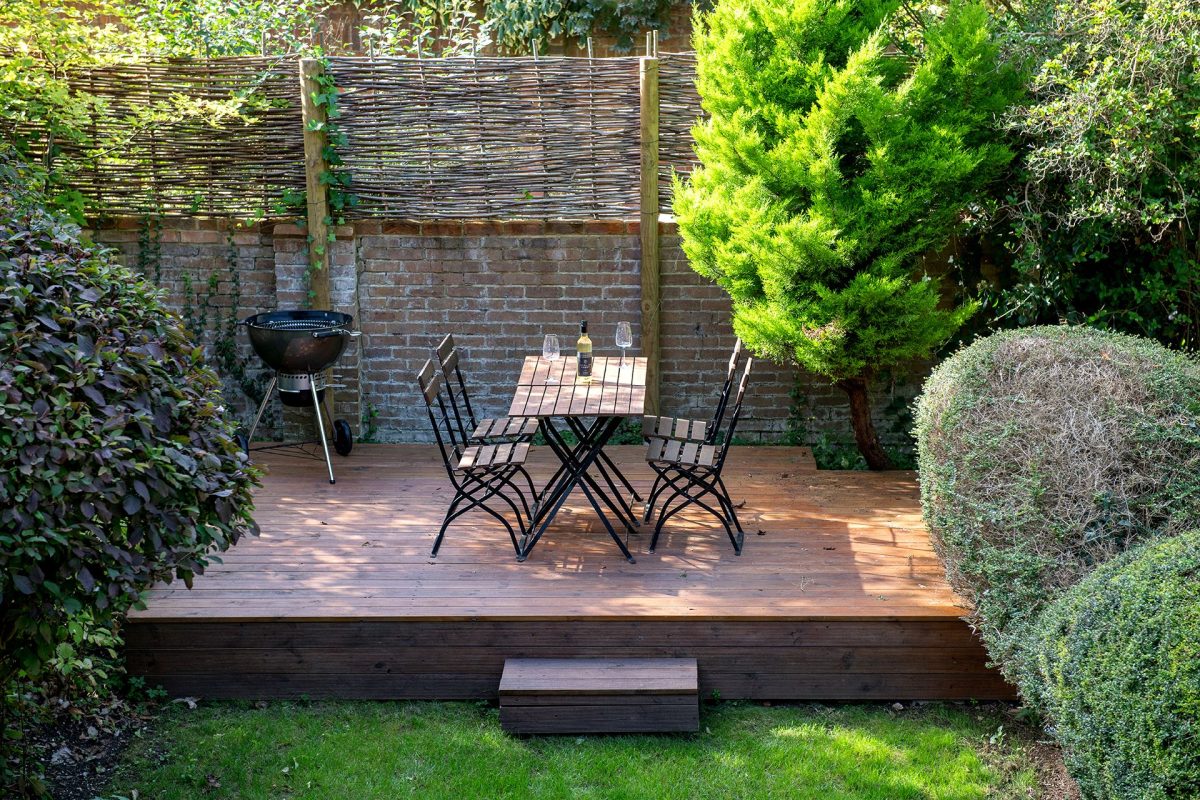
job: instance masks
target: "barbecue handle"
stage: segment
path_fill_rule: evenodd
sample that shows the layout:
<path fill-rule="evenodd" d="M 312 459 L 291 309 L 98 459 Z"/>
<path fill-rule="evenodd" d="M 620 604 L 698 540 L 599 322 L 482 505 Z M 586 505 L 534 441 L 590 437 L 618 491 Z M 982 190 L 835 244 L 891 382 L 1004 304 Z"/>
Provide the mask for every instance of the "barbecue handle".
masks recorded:
<path fill-rule="evenodd" d="M 335 336 L 348 336 L 352 338 L 356 338 L 362 335 L 361 331 L 351 331 L 343 329 L 326 329 L 313 332 L 312 337 L 316 339 L 320 339 L 329 338 Z"/>

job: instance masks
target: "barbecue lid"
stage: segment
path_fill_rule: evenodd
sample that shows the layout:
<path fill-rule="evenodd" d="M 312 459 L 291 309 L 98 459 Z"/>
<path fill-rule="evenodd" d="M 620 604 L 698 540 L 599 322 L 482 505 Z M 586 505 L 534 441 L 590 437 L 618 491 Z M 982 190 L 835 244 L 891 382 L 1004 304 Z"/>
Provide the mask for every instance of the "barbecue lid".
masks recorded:
<path fill-rule="evenodd" d="M 243 320 L 241 324 L 248 327 L 272 330 L 282 330 L 313 331 L 336 327 L 349 328 L 353 323 L 354 317 L 349 314 L 325 310 L 299 309 L 289 309 L 255 314 Z"/>

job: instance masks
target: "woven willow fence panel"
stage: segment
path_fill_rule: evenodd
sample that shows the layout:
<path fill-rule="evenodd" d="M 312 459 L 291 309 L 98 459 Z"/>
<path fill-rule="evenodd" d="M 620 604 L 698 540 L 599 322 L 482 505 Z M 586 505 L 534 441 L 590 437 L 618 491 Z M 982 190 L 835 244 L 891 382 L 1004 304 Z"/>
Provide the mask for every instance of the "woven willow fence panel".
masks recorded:
<path fill-rule="evenodd" d="M 340 125 L 348 140 L 339 152 L 351 174 L 351 191 L 359 200 L 349 216 L 420 218 L 629 218 L 637 215 L 639 200 L 639 65 L 637 59 L 521 58 L 383 59 L 333 58 L 329 67 L 340 90 Z"/>
<path fill-rule="evenodd" d="M 95 69 L 72 80 L 76 87 L 97 97 L 105 110 L 92 125 L 92 142 L 65 147 L 88 165 L 75 181 L 76 187 L 100 214 L 143 214 L 156 209 L 166 215 L 239 216 L 271 211 L 286 189 L 297 193 L 304 189 L 304 154 L 297 65 L 294 59 L 232 58 L 224 59 L 157 61 Z M 233 116 L 217 124 L 171 112 L 178 100 L 221 102 L 235 97 L 247 98 L 243 119 Z"/>
<path fill-rule="evenodd" d="M 659 114 L 659 183 L 660 211 L 671 212 L 671 177 L 673 171 L 686 176 L 698 163 L 693 148 L 692 127 L 704 116 L 695 86 L 696 60 L 694 53 L 660 53 L 659 76 L 660 109 Z"/>

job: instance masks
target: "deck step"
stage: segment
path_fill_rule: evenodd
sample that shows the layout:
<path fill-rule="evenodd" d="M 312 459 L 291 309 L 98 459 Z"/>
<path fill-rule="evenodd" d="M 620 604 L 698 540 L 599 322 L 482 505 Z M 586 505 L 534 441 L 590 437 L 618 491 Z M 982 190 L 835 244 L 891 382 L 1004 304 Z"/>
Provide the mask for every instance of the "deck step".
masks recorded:
<path fill-rule="evenodd" d="M 695 732 L 699 726 L 697 663 L 695 659 L 675 658 L 581 659 L 521 659 L 506 659 L 500 685 L 500 722 L 505 731 L 515 734 L 642 733 L 659 732 Z"/>

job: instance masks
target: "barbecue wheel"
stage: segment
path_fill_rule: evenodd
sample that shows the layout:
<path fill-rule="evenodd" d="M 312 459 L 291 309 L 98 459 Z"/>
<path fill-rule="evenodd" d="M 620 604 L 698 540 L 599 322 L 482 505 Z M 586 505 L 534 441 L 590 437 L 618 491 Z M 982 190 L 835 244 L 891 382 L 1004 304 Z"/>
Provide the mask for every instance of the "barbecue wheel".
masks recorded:
<path fill-rule="evenodd" d="M 333 424 L 334 437 L 333 442 L 335 452 L 342 456 L 347 456 L 351 453 L 353 446 L 353 440 L 352 431 L 348 422 L 343 419 L 336 419 Z"/>

